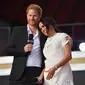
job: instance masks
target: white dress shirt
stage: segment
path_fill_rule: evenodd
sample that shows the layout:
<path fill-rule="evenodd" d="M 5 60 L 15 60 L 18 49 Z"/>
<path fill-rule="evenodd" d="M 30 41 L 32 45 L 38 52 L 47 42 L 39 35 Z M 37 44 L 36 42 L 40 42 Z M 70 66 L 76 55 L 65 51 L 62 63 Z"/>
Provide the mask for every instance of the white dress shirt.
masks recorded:
<path fill-rule="evenodd" d="M 33 38 L 34 41 L 32 50 L 29 56 L 28 57 L 26 66 L 28 67 L 32 66 L 30 67 L 34 66 L 37 67 L 41 67 L 42 59 L 41 61 L 42 58 L 40 50 L 40 46 L 39 33 L 37 29 L 36 33 Z M 32 33 L 29 27 L 29 25 L 27 25 L 28 36 L 29 38 L 29 34 Z"/>

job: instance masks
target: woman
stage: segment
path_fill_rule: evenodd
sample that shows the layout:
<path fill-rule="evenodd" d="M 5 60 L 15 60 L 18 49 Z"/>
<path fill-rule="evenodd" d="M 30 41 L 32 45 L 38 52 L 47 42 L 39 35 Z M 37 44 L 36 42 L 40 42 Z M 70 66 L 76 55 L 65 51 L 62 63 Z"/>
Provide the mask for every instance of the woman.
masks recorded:
<path fill-rule="evenodd" d="M 39 24 L 40 29 L 42 33 L 48 37 L 43 50 L 43 53 L 46 58 L 45 63 L 45 68 L 39 78 L 42 79 L 43 77 L 43 72 L 44 74 L 44 85 L 74 85 L 73 81 L 73 77 L 71 67 L 70 69 L 69 61 L 72 59 L 71 54 L 71 43 L 69 43 L 69 36 L 65 33 L 60 32 L 57 27 L 56 25 L 57 25 L 54 19 L 49 17 L 45 17 L 47 18 L 43 18 L 41 22 Z"/>

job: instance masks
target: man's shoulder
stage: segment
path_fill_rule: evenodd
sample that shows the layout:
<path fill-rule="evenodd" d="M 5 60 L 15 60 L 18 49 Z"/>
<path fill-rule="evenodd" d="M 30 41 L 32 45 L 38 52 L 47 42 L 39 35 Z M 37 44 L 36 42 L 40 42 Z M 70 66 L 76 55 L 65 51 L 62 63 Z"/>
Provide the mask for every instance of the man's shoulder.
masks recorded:
<path fill-rule="evenodd" d="M 26 25 L 22 26 L 14 26 L 13 29 L 18 29 L 16 30 L 26 28 Z"/>
<path fill-rule="evenodd" d="M 16 31 L 14 32 L 18 31 L 22 31 L 27 28 L 25 24 L 24 26 L 15 26 L 13 27 L 13 31 Z"/>

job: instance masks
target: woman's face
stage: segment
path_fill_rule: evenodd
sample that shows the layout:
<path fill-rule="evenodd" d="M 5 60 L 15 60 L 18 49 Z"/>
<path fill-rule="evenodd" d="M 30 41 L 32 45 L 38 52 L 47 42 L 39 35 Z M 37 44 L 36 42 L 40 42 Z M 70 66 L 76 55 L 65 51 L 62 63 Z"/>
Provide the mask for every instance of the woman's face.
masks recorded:
<path fill-rule="evenodd" d="M 39 27 L 41 31 L 44 35 L 48 36 L 47 32 L 46 27 L 41 21 L 39 24 Z"/>

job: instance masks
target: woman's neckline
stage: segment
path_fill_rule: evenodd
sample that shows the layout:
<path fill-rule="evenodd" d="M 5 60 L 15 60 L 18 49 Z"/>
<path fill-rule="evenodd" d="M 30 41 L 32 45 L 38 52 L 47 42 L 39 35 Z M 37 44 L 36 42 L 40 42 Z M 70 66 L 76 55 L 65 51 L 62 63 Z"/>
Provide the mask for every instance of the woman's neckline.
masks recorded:
<path fill-rule="evenodd" d="M 49 38 L 47 39 L 52 38 L 59 33 L 55 33 L 54 35 L 47 37 Z"/>

